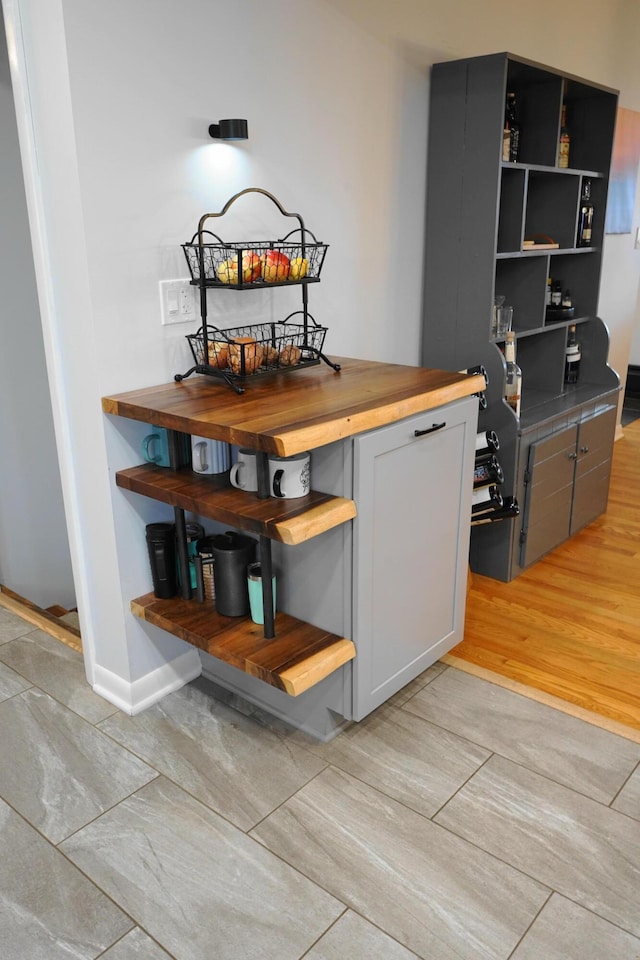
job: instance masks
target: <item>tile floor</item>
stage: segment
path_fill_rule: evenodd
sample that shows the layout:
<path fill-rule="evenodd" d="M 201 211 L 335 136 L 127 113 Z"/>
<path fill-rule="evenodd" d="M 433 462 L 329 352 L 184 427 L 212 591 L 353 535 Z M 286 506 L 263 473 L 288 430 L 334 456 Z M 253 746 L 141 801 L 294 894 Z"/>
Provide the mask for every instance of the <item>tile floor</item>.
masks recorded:
<path fill-rule="evenodd" d="M 436 664 L 363 723 L 350 727 L 330 744 L 320 744 L 250 711 L 236 712 L 222 691 L 200 679 L 135 718 L 124 716 L 89 690 L 78 654 L 0 608 L 0 958 L 12 960 L 344 960 L 640 960 L 640 745 L 442 664 Z"/>

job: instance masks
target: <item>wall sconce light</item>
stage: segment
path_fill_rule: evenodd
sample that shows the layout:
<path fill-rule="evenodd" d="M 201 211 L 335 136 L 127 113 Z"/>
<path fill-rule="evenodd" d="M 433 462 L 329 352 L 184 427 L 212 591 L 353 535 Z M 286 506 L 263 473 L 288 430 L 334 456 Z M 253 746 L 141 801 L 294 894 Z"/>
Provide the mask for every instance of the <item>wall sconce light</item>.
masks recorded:
<path fill-rule="evenodd" d="M 244 140 L 248 139 L 248 127 L 246 119 L 225 119 L 209 126 L 209 135 L 213 138 L 224 140 Z"/>

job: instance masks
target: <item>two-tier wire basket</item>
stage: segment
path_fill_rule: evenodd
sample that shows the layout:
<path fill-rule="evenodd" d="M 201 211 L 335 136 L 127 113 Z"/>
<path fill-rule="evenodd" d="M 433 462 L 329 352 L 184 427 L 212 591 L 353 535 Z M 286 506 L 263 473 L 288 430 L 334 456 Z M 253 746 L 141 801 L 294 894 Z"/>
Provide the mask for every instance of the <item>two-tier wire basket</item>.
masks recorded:
<path fill-rule="evenodd" d="M 267 374 L 291 371 L 324 362 L 338 372 L 340 365 L 332 362 L 323 352 L 327 328 L 318 324 L 308 311 L 308 285 L 319 281 L 328 245 L 318 241 L 313 233 L 306 229 L 301 215 L 287 211 L 273 195 L 260 188 L 248 188 L 230 198 L 220 212 L 203 215 L 191 241 L 182 245 L 194 285 L 199 287 L 202 325 L 196 333 L 186 336 L 195 363 L 186 373 L 174 375 L 178 382 L 195 372 L 222 379 L 241 394 L 248 379 Z M 276 286 L 297 286 L 302 290 L 302 307 L 279 322 L 264 322 L 223 329 L 207 324 L 207 290 L 213 288 L 232 290 L 264 289 Z M 270 199 L 284 216 L 297 219 L 299 226 L 279 240 L 226 242 L 204 226 L 209 219 L 223 217 L 237 200 L 248 194 L 260 194 Z"/>

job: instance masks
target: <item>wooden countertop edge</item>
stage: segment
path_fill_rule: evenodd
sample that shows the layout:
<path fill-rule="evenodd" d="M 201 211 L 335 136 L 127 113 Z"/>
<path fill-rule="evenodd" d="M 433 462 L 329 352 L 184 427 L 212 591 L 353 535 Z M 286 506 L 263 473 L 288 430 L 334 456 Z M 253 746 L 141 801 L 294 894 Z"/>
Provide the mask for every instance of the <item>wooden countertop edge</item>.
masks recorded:
<path fill-rule="evenodd" d="M 271 438 L 278 456 L 289 456 L 362 433 L 369 430 L 392 424 L 416 414 L 427 413 L 431 410 L 484 390 L 486 385 L 483 377 L 475 376 L 466 381 L 445 385 L 368 409 L 344 415 L 339 415 L 316 424 L 302 424 L 270 434 L 267 430 L 263 436 Z M 250 446 L 249 436 L 245 445 Z"/>
<path fill-rule="evenodd" d="M 314 449 L 368 430 L 391 424 L 415 414 L 419 414 L 485 390 L 484 377 L 449 374 L 454 379 L 450 382 L 432 386 L 425 386 L 407 393 L 400 389 L 390 390 L 388 398 L 372 401 L 364 389 L 362 399 L 348 404 L 342 409 L 309 415 L 306 421 L 301 410 L 300 421 L 274 428 L 243 424 L 242 418 L 232 423 L 215 423 L 208 418 L 185 417 L 175 413 L 159 411 L 143 404 L 144 390 L 102 398 L 102 406 L 104 413 L 131 418 L 187 433 L 205 436 L 283 456 L 290 456 L 308 449 Z"/>

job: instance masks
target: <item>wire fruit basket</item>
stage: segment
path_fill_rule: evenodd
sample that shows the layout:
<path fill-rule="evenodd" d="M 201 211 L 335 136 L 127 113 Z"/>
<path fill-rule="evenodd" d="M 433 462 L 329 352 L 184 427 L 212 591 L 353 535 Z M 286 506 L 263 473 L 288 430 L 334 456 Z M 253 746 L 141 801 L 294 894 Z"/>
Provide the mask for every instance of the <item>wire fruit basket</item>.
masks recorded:
<path fill-rule="evenodd" d="M 211 367 L 211 373 L 218 375 L 232 385 L 243 382 L 248 378 L 318 363 L 319 358 L 324 358 L 322 351 L 327 328 L 319 326 L 311 316 L 307 314 L 308 325 L 291 321 L 303 312 L 297 311 L 281 322 L 268 322 L 246 325 L 224 330 L 209 325 L 186 337 L 196 365 Z"/>
<path fill-rule="evenodd" d="M 303 229 L 293 230 L 279 241 L 242 241 L 225 243 L 218 235 L 210 231 L 203 231 L 202 236 L 207 238 L 207 242 L 197 243 L 198 232 L 189 243 L 182 244 L 192 280 L 199 283 L 203 279 L 205 285 L 235 289 L 259 288 L 268 285 L 288 285 L 292 283 L 311 283 L 319 280 L 328 245 L 317 241 L 310 230 L 303 236 Z M 313 237 L 313 242 L 307 241 L 306 235 Z M 208 238 L 213 238 L 214 242 L 209 242 Z"/>
<path fill-rule="evenodd" d="M 191 242 L 182 245 L 194 285 L 199 287 L 202 325 L 197 332 L 186 336 L 195 363 L 185 374 L 176 374 L 174 379 L 179 382 L 195 372 L 223 379 L 239 393 L 244 393 L 244 382 L 257 375 L 295 370 L 323 361 L 337 372 L 341 367 L 323 354 L 326 327 L 320 326 L 308 312 L 308 284 L 319 280 L 328 245 L 320 242 L 306 229 L 300 214 L 287 212 L 273 195 L 260 188 L 247 188 L 229 199 L 220 212 L 203 215 Z M 302 309 L 289 314 L 282 322 L 264 322 L 222 330 L 207 324 L 207 290 L 212 287 L 242 290 L 295 284 L 301 285 Z M 222 217 L 241 196 L 258 193 L 273 201 L 283 216 L 297 219 L 299 226 L 280 240 L 226 243 L 216 234 L 204 227 L 209 219 Z"/>

